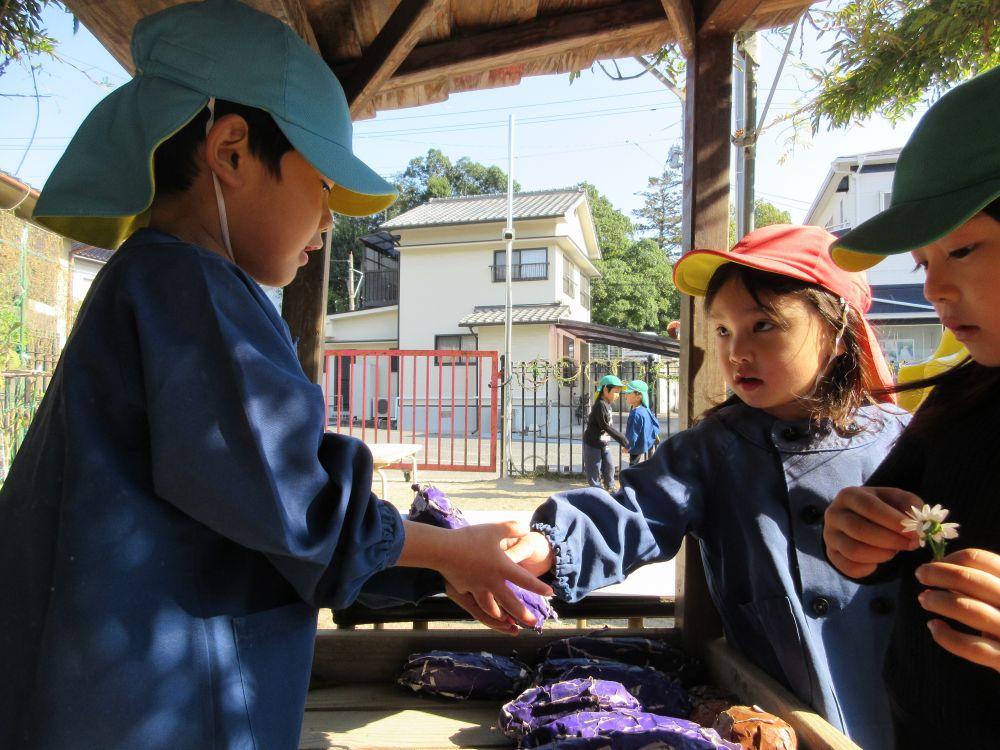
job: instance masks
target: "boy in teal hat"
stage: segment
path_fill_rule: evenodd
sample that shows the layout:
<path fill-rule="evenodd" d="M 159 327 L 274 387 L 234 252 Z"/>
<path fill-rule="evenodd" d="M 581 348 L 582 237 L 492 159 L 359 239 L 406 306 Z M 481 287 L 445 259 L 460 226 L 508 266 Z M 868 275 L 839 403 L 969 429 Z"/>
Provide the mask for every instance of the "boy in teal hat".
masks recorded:
<path fill-rule="evenodd" d="M 582 438 L 583 466 L 590 486 L 603 487 L 610 492 L 614 487 L 614 463 L 609 446 L 610 439 L 614 439 L 627 451 L 628 442 L 625 436 L 613 425 L 610 405 L 619 397 L 624 385 L 617 376 L 610 374 L 605 376 L 599 381 L 594 400 Z"/>
<path fill-rule="evenodd" d="M 625 433 L 629 446 L 629 454 L 630 466 L 634 466 L 642 461 L 659 440 L 660 425 L 657 418 L 649 407 L 648 385 L 645 381 L 636 379 L 628 382 L 624 389 L 625 400 L 631 407 Z"/>
<path fill-rule="evenodd" d="M 498 606 L 529 625 L 535 620 L 507 587 L 506 578 L 543 595 L 551 590 L 508 560 L 501 548 L 524 532 L 511 523 L 447 530 L 405 522 L 391 505 L 371 495 L 372 457 L 361 441 L 324 433 L 324 393 L 303 374 L 288 329 L 258 284 L 287 285 L 331 224 L 330 211 L 367 215 L 390 204 L 396 192 L 352 153 L 350 116 L 342 89 L 324 62 L 282 22 L 232 0 L 173 6 L 136 24 L 132 47 L 137 75 L 91 112 L 45 186 L 36 208 L 37 221 L 79 241 L 120 248 L 94 282 L 36 417 L 0 493 L 0 650 L 4 655 L 4 679 L 0 685 L 0 748 L 21 750 L 296 749 L 310 674 L 318 608 L 419 598 L 444 586 L 474 597 L 504 633 L 514 629 Z"/>

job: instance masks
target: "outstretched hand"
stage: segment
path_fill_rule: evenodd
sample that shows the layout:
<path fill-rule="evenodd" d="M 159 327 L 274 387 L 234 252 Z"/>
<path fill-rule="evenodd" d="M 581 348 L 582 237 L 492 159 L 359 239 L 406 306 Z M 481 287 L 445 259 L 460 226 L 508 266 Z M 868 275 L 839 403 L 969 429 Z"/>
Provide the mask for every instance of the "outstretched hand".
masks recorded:
<path fill-rule="evenodd" d="M 501 632 L 513 634 L 519 631 L 514 619 L 529 625 L 535 624 L 536 618 L 507 585 L 507 581 L 543 596 L 552 596 L 550 587 L 510 559 L 505 552 L 529 531 L 524 525 L 513 521 L 472 525 L 457 529 L 443 529 L 406 521 L 407 542 L 397 564 L 430 568 L 439 571 L 446 580 L 446 590 L 449 596 L 480 622 Z"/>
<path fill-rule="evenodd" d="M 904 513 L 912 506 L 921 506 L 924 502 L 914 494 L 897 488 L 885 487 L 850 487 L 840 491 L 826 511 L 823 534 L 827 555 L 831 563 L 847 577 L 862 578 L 874 572 L 877 566 L 891 559 L 900 551 L 917 549 L 919 543 L 914 533 L 903 531 L 902 523 L 907 517 Z"/>
<path fill-rule="evenodd" d="M 915 575 L 919 582 L 928 587 L 919 596 L 919 602 L 925 610 L 949 618 L 977 632 L 973 634 L 959 632 L 942 620 L 933 618 L 928 624 L 933 638 L 940 646 L 956 656 L 1000 672 L 1000 555 L 986 550 L 970 548 L 957 551 L 947 555 L 940 561 L 928 563 L 917 568 Z"/>

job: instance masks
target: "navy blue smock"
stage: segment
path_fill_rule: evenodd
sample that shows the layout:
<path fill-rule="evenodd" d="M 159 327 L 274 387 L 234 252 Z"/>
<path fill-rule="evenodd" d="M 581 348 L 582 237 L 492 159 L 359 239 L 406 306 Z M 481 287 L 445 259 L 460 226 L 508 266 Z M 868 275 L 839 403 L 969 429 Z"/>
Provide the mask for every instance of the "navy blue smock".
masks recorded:
<path fill-rule="evenodd" d="M 727 641 L 867 750 L 887 750 L 892 747 L 888 709 L 880 670 L 891 624 L 895 585 L 861 586 L 845 578 L 826 561 L 822 537 L 823 512 L 840 488 L 862 484 L 884 458 L 909 416 L 870 405 L 855 417 L 864 426 L 873 417 L 883 419 L 885 427 L 846 438 L 831 431 L 812 430 L 807 422 L 785 423 L 740 402 L 726 407 L 660 445 L 651 459 L 621 473 L 622 490 L 613 497 L 594 487 L 554 495 L 535 512 L 531 523 L 551 540 L 556 554 L 553 587 L 557 595 L 573 602 L 592 590 L 619 581 L 642 564 L 674 558 L 686 532 L 698 539 L 711 595 L 720 613 Z"/>
<path fill-rule="evenodd" d="M 250 748 L 274 750 L 297 748 L 310 672 L 318 607 L 342 607 L 355 599 L 370 576 L 394 564 L 403 546 L 400 513 L 371 494 L 372 457 L 360 440 L 325 434 L 322 390 L 304 376 L 286 326 L 255 282 L 226 259 L 158 232 L 142 229 L 122 247 L 97 277 L 33 424 L 0 494 L 0 748 L 84 750 Z M 382 575 L 384 594 L 394 590 Z"/>

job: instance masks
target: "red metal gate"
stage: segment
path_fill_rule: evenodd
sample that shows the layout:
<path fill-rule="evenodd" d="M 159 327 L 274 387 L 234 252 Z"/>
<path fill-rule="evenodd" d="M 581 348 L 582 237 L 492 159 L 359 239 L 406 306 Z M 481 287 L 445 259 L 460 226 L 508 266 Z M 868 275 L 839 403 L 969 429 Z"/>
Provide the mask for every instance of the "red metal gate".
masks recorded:
<path fill-rule="evenodd" d="M 497 352 L 445 350 L 327 350 L 325 354 L 325 387 L 328 430 L 355 436 L 368 443 L 419 444 L 423 449 L 418 459 L 421 469 L 495 472 L 497 468 L 497 435 L 499 394 L 499 357 Z"/>

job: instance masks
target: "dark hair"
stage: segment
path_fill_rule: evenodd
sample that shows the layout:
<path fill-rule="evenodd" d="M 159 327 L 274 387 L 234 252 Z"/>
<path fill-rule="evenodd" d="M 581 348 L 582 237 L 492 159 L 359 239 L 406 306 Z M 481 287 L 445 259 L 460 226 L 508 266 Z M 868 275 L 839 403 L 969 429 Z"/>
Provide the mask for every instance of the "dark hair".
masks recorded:
<path fill-rule="evenodd" d="M 1000 196 L 982 209 L 981 211 L 996 221 L 1000 223 Z"/>
<path fill-rule="evenodd" d="M 855 413 L 861 406 L 877 403 L 874 393 L 875 384 L 867 381 L 865 374 L 872 371 L 872 364 L 861 345 L 864 335 L 864 322 L 860 313 L 847 305 L 846 320 L 842 336 L 845 352 L 837 357 L 813 394 L 799 399 L 809 412 L 814 423 L 829 419 L 837 433 L 843 436 L 855 435 L 863 430 L 854 420 Z M 720 290 L 730 281 L 741 284 L 756 303 L 779 322 L 783 323 L 783 317 L 775 304 L 775 297 L 788 296 L 799 298 L 812 305 L 835 333 L 843 327 L 844 305 L 836 295 L 820 286 L 782 275 L 763 271 L 735 263 L 725 263 L 715 272 L 709 282 L 705 298 L 705 309 L 710 309 Z M 734 395 L 703 413 L 701 419 L 740 399 Z"/>
<path fill-rule="evenodd" d="M 198 172 L 195 156 L 197 148 L 205 139 L 209 111 L 206 106 L 191 121 L 159 146 L 154 153 L 154 170 L 155 190 L 158 195 L 184 192 L 191 187 Z M 217 100 L 215 106 L 216 121 L 229 113 L 241 116 L 248 124 L 249 152 L 264 164 L 265 168 L 280 181 L 280 162 L 283 155 L 294 148 L 269 114 L 263 110 L 223 100 Z"/>
<path fill-rule="evenodd" d="M 907 434 L 926 435 L 939 430 L 943 424 L 953 425 L 969 418 L 978 418 L 984 403 L 993 401 L 1000 386 L 1000 367 L 987 367 L 976 362 L 968 356 L 960 364 L 934 376 L 896 386 L 890 390 L 895 393 L 924 389 L 934 389 L 934 393 L 923 401 L 906 430 Z"/>

